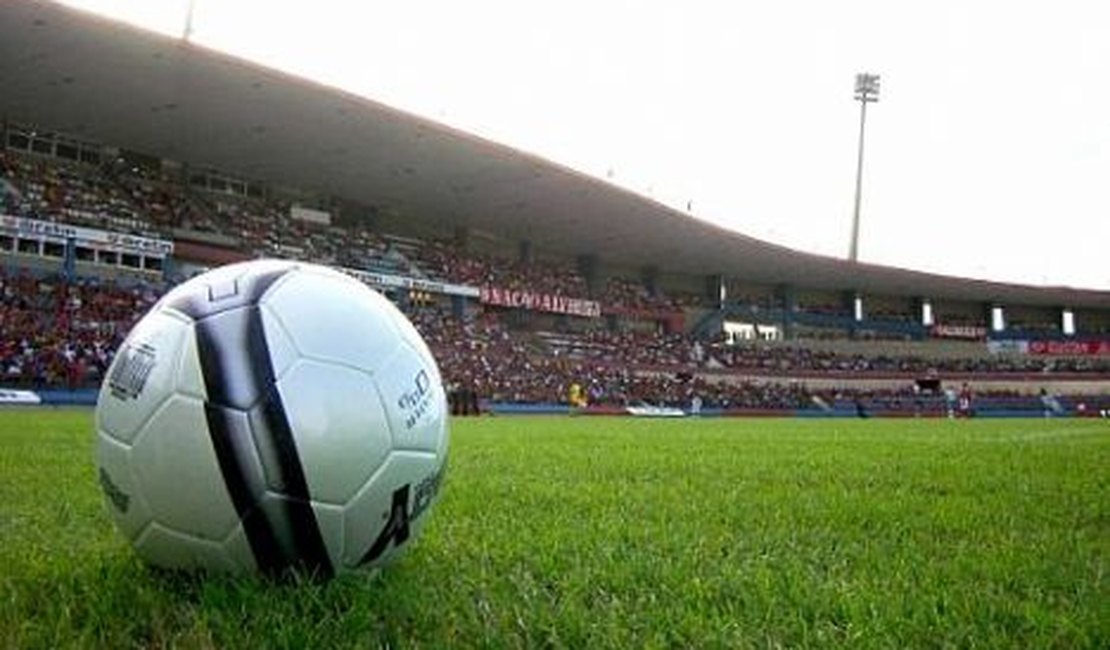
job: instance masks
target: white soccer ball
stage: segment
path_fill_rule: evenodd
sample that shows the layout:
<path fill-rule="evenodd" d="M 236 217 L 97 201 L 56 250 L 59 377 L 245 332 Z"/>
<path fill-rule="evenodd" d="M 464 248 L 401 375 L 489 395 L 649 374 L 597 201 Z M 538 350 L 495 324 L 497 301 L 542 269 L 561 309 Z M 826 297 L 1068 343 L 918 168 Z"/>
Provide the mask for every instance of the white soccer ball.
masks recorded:
<path fill-rule="evenodd" d="M 351 277 L 317 265 L 277 261 L 257 261 L 224 266 L 187 281 L 166 294 L 132 330 L 115 357 L 101 388 L 96 409 L 98 478 L 114 521 L 144 561 L 160 567 L 280 575 L 292 570 L 322 577 L 386 563 L 416 538 L 443 481 L 448 442 L 446 400 L 439 371 L 427 346 L 412 325 L 386 298 Z"/>

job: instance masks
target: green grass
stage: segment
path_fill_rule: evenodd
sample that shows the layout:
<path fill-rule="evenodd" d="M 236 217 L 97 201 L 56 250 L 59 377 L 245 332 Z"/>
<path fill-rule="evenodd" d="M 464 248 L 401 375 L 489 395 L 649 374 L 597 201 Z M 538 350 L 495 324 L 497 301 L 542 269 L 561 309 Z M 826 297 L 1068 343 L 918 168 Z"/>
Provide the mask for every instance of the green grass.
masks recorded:
<path fill-rule="evenodd" d="M 92 463 L 91 411 L 7 410 L 0 417 L 0 647 L 516 647 L 625 648 L 654 647 L 1110 647 L 1110 422 L 1095 420 L 953 421 L 743 420 L 661 421 L 597 418 L 488 419 L 455 421 L 448 481 L 424 534 L 402 559 L 379 576 L 349 575 L 327 583 L 273 584 L 251 579 L 189 577 L 152 571 L 141 564 L 112 526 L 99 493 Z"/>

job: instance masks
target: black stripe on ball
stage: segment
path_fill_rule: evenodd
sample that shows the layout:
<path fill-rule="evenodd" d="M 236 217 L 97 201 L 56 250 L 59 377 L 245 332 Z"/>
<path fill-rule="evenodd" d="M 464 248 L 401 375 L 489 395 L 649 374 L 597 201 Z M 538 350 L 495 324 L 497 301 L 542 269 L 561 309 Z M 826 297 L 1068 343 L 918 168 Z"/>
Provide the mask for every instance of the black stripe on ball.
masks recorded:
<path fill-rule="evenodd" d="M 207 295 L 187 295 L 168 304 L 194 320 L 198 355 L 207 394 L 205 411 L 210 436 L 226 486 L 260 570 L 269 575 L 282 575 L 294 569 L 325 578 L 334 573 L 312 506 L 307 481 L 275 379 L 258 301 L 288 269 L 280 269 L 254 275 L 248 274 L 222 285 L 209 287 Z"/>

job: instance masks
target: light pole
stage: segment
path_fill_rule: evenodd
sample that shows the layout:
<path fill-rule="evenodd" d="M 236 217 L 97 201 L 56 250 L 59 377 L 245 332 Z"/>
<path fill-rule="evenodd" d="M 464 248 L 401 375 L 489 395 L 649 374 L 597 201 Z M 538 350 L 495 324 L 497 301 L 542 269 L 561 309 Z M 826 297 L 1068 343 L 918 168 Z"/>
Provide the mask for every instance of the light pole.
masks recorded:
<path fill-rule="evenodd" d="M 856 74 L 854 98 L 861 103 L 861 108 L 855 199 L 849 258 L 853 262 L 858 261 L 859 220 L 861 195 L 866 107 L 869 102 L 877 102 L 880 85 L 880 75 L 865 73 Z"/>
<path fill-rule="evenodd" d="M 186 12 L 184 28 L 183 29 L 182 40 L 186 42 L 191 40 L 193 33 L 193 23 L 195 7 L 195 0 L 187 0 Z"/>

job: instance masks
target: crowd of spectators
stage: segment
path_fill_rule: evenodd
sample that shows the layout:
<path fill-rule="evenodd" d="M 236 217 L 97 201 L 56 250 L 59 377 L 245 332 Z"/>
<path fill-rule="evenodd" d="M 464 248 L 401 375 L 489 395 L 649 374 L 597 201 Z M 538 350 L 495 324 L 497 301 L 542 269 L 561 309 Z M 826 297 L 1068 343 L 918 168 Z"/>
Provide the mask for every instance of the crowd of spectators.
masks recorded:
<path fill-rule="evenodd" d="M 57 161 L 49 161 L 0 151 L 0 208 L 8 215 L 60 222 L 140 235 L 160 235 L 161 231 L 149 219 L 150 211 L 139 208 L 125 189 L 107 178 L 95 167 Z"/>
<path fill-rule="evenodd" d="M 568 263 L 557 263 L 538 259 L 527 262 L 463 250 L 457 246 L 442 242 L 427 242 L 422 248 L 420 254 L 420 266 L 432 277 L 448 280 L 453 283 L 493 287 L 505 290 L 519 290 L 586 299 L 590 294 L 584 278 Z"/>
<path fill-rule="evenodd" d="M 830 373 L 889 373 L 922 375 L 930 372 L 1000 374 L 1010 373 L 1110 371 L 1110 366 L 1094 359 L 1067 358 L 1057 359 L 1030 357 L 978 357 L 937 359 L 918 356 L 902 356 L 847 354 L 809 349 L 801 346 L 729 346 L 716 342 L 709 345 L 707 357 L 729 369 L 760 370 L 786 374 L 799 371 Z"/>
<path fill-rule="evenodd" d="M 189 189 L 180 177 L 118 158 L 96 166 L 12 152 L 0 152 L 0 206 L 5 214 L 156 237 L 170 237 L 177 229 L 218 235 L 236 243 L 247 257 L 278 257 L 449 282 L 594 300 L 615 311 L 672 311 L 693 302 L 648 292 L 640 282 L 622 278 L 608 278 L 600 289 L 592 291 L 573 264 L 537 259 L 527 262 L 466 250 L 448 242 L 424 241 L 404 252 L 380 233 L 359 224 L 320 224 L 291 217 L 291 202 Z"/>
<path fill-rule="evenodd" d="M 468 319 L 460 319 L 436 309 L 411 312 L 410 317 L 432 349 L 449 391 L 464 387 L 489 400 L 530 403 L 565 403 L 571 384 L 579 384 L 586 393 L 589 403 L 596 405 L 622 406 L 646 403 L 656 405 L 687 405 L 695 394 L 707 405 L 728 408 L 798 408 L 810 403 L 810 394 L 795 383 L 767 383 L 711 381 L 682 372 L 640 372 L 635 361 L 610 358 L 601 360 L 556 353 L 532 337 L 512 333 L 490 312 Z M 639 339 L 624 339 L 630 344 Z"/>
<path fill-rule="evenodd" d="M 530 332 L 510 329 L 498 310 L 474 310 L 462 319 L 441 308 L 413 308 L 409 314 L 436 356 L 447 384 L 466 388 L 489 400 L 528 402 L 564 402 L 570 383 L 581 384 L 593 404 L 682 403 L 695 394 L 711 405 L 776 408 L 808 403 L 813 397 L 791 380 L 799 376 L 857 376 L 870 373 L 910 379 L 939 372 L 991 375 L 1038 372 L 1110 373 L 1110 363 L 1096 358 L 985 357 L 969 359 L 850 355 L 786 345 L 726 345 L 721 341 L 702 341 L 683 335 L 597 329 L 579 333 Z M 37 277 L 25 272 L 1 272 L 0 277 L 0 364 L 6 384 L 69 387 L 92 385 L 101 379 L 121 338 L 157 298 L 162 288 L 151 284 L 123 285 L 94 280 L 66 281 L 59 277 Z M 737 376 L 761 376 L 760 383 L 734 381 Z"/>
<path fill-rule="evenodd" d="M 890 396 L 909 399 L 913 379 L 936 371 L 988 375 L 1012 372 L 1110 372 L 1110 364 L 1077 359 L 1021 360 L 998 358 L 943 360 L 835 354 L 791 346 L 767 347 L 727 347 L 720 343 L 699 341 L 680 335 L 595 331 L 580 334 L 522 333 L 506 328 L 494 312 L 486 312 L 468 319 L 460 319 L 432 308 L 410 314 L 433 350 L 448 386 L 469 388 L 490 401 L 565 403 L 570 384 L 581 385 L 592 404 L 613 405 L 655 404 L 686 405 L 695 394 L 708 406 L 727 408 L 796 408 L 813 405 L 815 396 L 830 403 L 861 396 L 850 390 L 813 392 L 792 379 L 795 374 L 849 376 L 863 372 L 881 371 L 905 380 L 905 389 Z M 759 382 L 737 380 L 738 376 L 750 373 L 762 376 Z"/>
<path fill-rule="evenodd" d="M 801 345 L 725 345 L 723 341 L 697 340 L 686 335 L 597 328 L 583 332 L 536 333 L 507 327 L 500 311 L 477 307 L 462 319 L 438 309 L 415 310 L 411 315 L 439 360 L 447 383 L 473 390 L 487 399 L 528 402 L 564 402 L 569 384 L 580 384 L 594 404 L 685 403 L 696 393 L 708 405 L 754 408 L 783 408 L 809 404 L 815 397 L 788 379 L 802 374 L 849 375 L 874 372 L 909 377 L 935 372 L 977 374 L 1074 372 L 1109 373 L 1110 362 L 1096 358 L 983 357 L 960 359 L 934 359 L 909 356 L 853 355 L 813 350 Z M 593 291 L 572 263 L 537 259 L 527 262 L 468 251 L 451 243 L 413 240 L 408 245 L 358 224 L 320 223 L 294 218 L 290 202 L 191 190 L 172 175 L 118 159 L 96 166 L 0 151 L 0 206 L 4 213 L 144 235 L 169 236 L 178 229 L 215 233 L 237 243 L 247 256 L 292 258 L 345 267 L 465 284 L 598 300 L 604 310 L 619 313 L 676 311 L 691 303 L 649 291 L 640 281 L 611 277 Z M 0 280 L 0 371 L 5 384 L 44 386 L 84 386 L 99 381 L 123 335 L 157 297 L 162 287 L 149 284 L 122 286 L 109 281 L 74 280 L 3 271 Z M 713 381 L 704 378 L 731 375 L 769 375 L 769 382 Z M 813 304 L 806 309 L 840 313 L 840 306 Z"/>
<path fill-rule="evenodd" d="M 604 290 L 601 294 L 600 298 L 607 310 L 619 312 L 643 312 L 678 311 L 685 307 L 696 306 L 699 301 L 691 296 L 666 295 L 658 291 L 651 293 L 643 283 L 621 277 L 610 277 L 606 281 Z"/>
<path fill-rule="evenodd" d="M 455 283 L 509 290 L 518 290 L 577 298 L 593 299 L 600 303 L 603 310 L 618 312 L 671 312 L 696 303 L 692 297 L 664 296 L 661 292 L 651 293 L 641 282 L 621 277 L 608 277 L 600 289 L 591 290 L 583 276 L 570 264 L 537 259 L 528 262 L 466 251 L 453 244 L 444 242 L 426 242 L 417 254 L 418 265 L 431 277 Z"/>
<path fill-rule="evenodd" d="M 57 277 L 36 277 L 27 273 L 11 273 L 0 269 L 0 374 L 5 385 L 66 388 L 74 388 L 95 385 L 103 376 L 118 346 L 135 321 L 156 301 L 161 288 L 144 285 L 126 287 L 92 280 L 69 282 Z"/>
<path fill-rule="evenodd" d="M 596 361 L 644 367 L 682 368 L 692 370 L 756 371 L 760 374 L 785 375 L 802 372 L 809 374 L 854 374 L 864 373 L 921 376 L 936 372 L 960 374 L 1050 373 L 1055 372 L 1110 373 L 1110 362 L 1094 357 L 1051 357 L 986 356 L 942 359 L 917 356 L 904 356 L 848 354 L 817 350 L 798 345 L 726 344 L 723 339 L 705 341 L 682 335 L 593 330 L 583 333 L 564 333 L 541 336 L 553 355 Z"/>
<path fill-rule="evenodd" d="M 101 185 L 109 188 L 113 191 L 122 191 L 122 196 L 128 200 L 136 213 L 141 215 L 144 221 L 157 231 L 150 233 L 169 236 L 173 229 L 199 218 L 201 211 L 188 196 L 178 179 L 165 172 L 134 164 L 129 164 L 120 158 L 103 164 L 97 168 L 84 170 L 86 176 L 101 177 Z"/>

